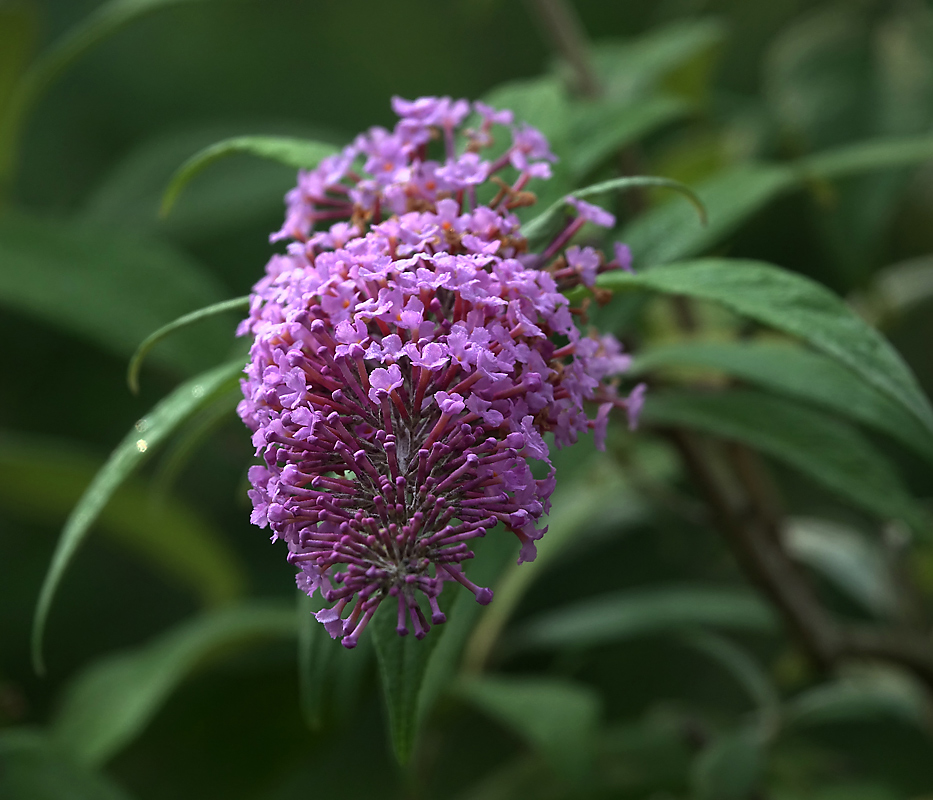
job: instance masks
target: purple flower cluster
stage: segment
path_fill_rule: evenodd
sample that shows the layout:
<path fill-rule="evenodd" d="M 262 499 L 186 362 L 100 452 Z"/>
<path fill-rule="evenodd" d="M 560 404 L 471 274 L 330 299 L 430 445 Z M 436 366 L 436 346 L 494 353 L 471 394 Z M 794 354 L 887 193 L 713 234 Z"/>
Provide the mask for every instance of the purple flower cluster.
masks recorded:
<path fill-rule="evenodd" d="M 563 247 L 586 221 L 612 226 L 611 214 L 581 201 L 572 201 L 577 215 L 542 254 L 529 253 L 514 208 L 534 201 L 525 187 L 532 178 L 548 178 L 554 157 L 541 133 L 528 126 L 513 126 L 512 113 L 448 98 L 422 98 L 411 102 L 395 98 L 392 106 L 401 119 L 392 131 L 375 127 L 313 170 L 300 173 L 297 187 L 288 196 L 287 221 L 272 240 L 290 239 L 286 254 L 273 256 L 254 291 L 250 314 L 239 330 L 255 337 L 239 410 L 265 463 L 250 469 L 253 521 L 287 542 L 300 586 L 309 596 L 319 591 L 327 606 L 316 615 L 331 635 L 352 648 L 382 601 L 396 598 L 399 634 L 420 636 L 445 619 L 437 600 L 445 582 L 458 581 L 486 605 L 493 593 L 472 583 L 462 570 L 472 541 L 500 523 L 520 539 L 520 562 L 534 559 L 555 480 L 545 433 L 561 448 L 593 429 L 601 446 L 610 409 L 622 406 L 634 425 L 644 387 L 622 400 L 606 379 L 625 370 L 629 360 L 613 337 L 582 336 L 561 287 L 594 283 L 597 272 L 630 266 L 624 249 L 609 263 L 592 247 Z M 511 129 L 511 145 L 494 161 L 480 157 L 493 143 L 493 126 Z M 547 478 L 534 478 L 528 461 L 545 462 Z M 597 403 L 593 420 L 584 412 L 584 401 Z M 427 599 L 430 623 L 418 601 L 419 593 Z M 472 110 L 477 127 L 462 128 Z M 511 184 L 495 175 L 511 171 Z"/>

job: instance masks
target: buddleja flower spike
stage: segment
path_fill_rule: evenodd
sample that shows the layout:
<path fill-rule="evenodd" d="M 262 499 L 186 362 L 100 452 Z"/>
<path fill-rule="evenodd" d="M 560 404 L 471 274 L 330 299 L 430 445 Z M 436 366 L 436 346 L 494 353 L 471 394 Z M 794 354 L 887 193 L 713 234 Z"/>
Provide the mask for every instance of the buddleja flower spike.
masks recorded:
<path fill-rule="evenodd" d="M 380 604 L 392 597 L 397 604 L 398 634 L 421 636 L 446 619 L 437 602 L 445 581 L 465 585 L 485 605 L 493 593 L 470 582 L 462 565 L 473 556 L 470 542 L 501 523 L 519 538 L 519 562 L 533 560 L 555 480 L 544 433 L 550 432 L 559 448 L 591 429 L 602 447 L 609 410 L 623 406 L 635 423 L 644 387 L 622 400 L 606 379 L 624 371 L 630 361 L 614 338 L 582 336 L 560 289 L 594 282 L 598 272 L 630 266 L 627 249 L 618 247 L 612 262 L 591 247 L 564 247 L 585 221 L 612 228 L 612 214 L 582 201 L 573 201 L 576 217 L 540 254 L 530 253 L 513 208 L 529 202 L 528 182 L 549 177 L 554 156 L 542 134 L 527 125 L 514 125 L 512 113 L 474 103 L 478 128 L 460 130 L 472 107 L 467 101 L 425 97 L 410 102 L 395 97 L 392 106 L 401 119 L 392 131 L 374 127 L 312 171 L 302 172 L 289 196 L 286 222 L 271 240 L 289 240 L 286 254 L 273 256 L 253 293 L 250 314 L 238 331 L 255 337 L 239 410 L 265 463 L 250 470 L 253 521 L 287 542 L 301 589 L 329 604 L 315 616 L 347 647 L 353 647 Z M 511 146 L 493 162 L 482 158 L 497 125 L 511 129 Z M 528 464 L 533 459 L 546 463 L 549 477 L 536 480 Z M 428 149 L 439 138 L 445 159 L 431 160 Z M 510 185 L 497 176 L 500 170 L 518 173 Z M 592 420 L 584 412 L 585 400 L 598 404 Z M 418 603 L 424 597 L 431 620 Z M 467 144 L 457 153 L 458 136 Z M 480 191 L 492 198 L 480 204 Z"/>

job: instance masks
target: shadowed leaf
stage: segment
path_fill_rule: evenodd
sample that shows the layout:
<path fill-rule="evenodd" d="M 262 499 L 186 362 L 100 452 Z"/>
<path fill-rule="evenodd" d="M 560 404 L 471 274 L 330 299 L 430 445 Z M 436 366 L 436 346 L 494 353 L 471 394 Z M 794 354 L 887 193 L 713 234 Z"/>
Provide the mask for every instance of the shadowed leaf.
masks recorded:
<path fill-rule="evenodd" d="M 218 160 L 237 153 L 244 153 L 272 160 L 299 169 L 313 169 L 325 158 L 339 152 L 333 145 L 311 140 L 271 136 L 242 136 L 224 140 L 201 150 L 185 162 L 174 175 L 164 194 L 161 209 L 162 216 L 168 214 L 183 188 L 193 177 Z"/>
<path fill-rule="evenodd" d="M 522 677 L 483 677 L 467 680 L 460 685 L 458 693 L 487 714 L 514 731 L 536 749 L 558 773 L 570 778 L 578 778 L 585 774 L 592 760 L 600 708 L 599 696 L 592 689 L 566 681 L 542 678 Z"/>
<path fill-rule="evenodd" d="M 662 347 L 640 353 L 633 361 L 629 374 L 638 375 L 671 366 L 708 368 L 773 391 L 815 404 L 889 435 L 929 459 L 933 459 L 933 435 L 905 408 L 864 381 L 848 368 L 821 354 L 797 347 L 763 342 L 687 342 Z"/>
<path fill-rule="evenodd" d="M 129 479 L 101 511 L 97 524 L 102 532 L 123 548 L 141 557 L 154 568 L 184 585 L 206 605 L 229 603 L 241 592 L 245 579 L 242 567 L 211 523 L 195 509 L 173 497 L 163 497 L 155 504 L 148 486 Z M 66 442 L 4 433 L 0 438 L 0 499 L 7 510 L 32 519 L 40 507 L 45 521 L 65 520 L 101 468 L 100 461 L 85 455 Z"/>
<path fill-rule="evenodd" d="M 98 766 L 106 762 L 141 733 L 178 685 L 193 672 L 218 655 L 266 639 L 292 637 L 296 632 L 294 611 L 290 605 L 256 603 L 252 605 L 229 608 L 189 620 L 163 634 L 148 644 L 128 652 L 108 657 L 91 665 L 68 688 L 61 708 L 52 725 L 52 734 L 56 742 L 83 764 Z"/>
<path fill-rule="evenodd" d="M 135 395 L 139 390 L 139 372 L 146 356 L 155 345 L 176 331 L 208 318 L 230 311 L 244 311 L 248 309 L 250 300 L 248 296 L 243 296 L 211 305 L 185 315 L 162 327 L 148 336 L 138 347 L 131 359 L 127 371 L 127 383 Z"/>
<path fill-rule="evenodd" d="M 927 528 L 925 517 L 884 458 L 853 428 L 824 414 L 791 401 L 749 390 L 737 390 L 712 394 L 673 391 L 652 393 L 646 403 L 642 418 L 646 423 L 664 426 L 683 426 L 744 443 L 791 466 L 859 507 L 885 518 L 903 519 L 922 532 Z"/>
<path fill-rule="evenodd" d="M 41 321 L 54 329 L 81 336 L 120 358 L 130 355 L 138 342 L 171 319 L 219 300 L 225 291 L 215 278 L 189 257 L 163 243 L 70 224 L 8 215 L 0 223 L 0 304 Z M 196 349 L 182 339 L 166 342 L 151 356 L 161 363 L 191 369 L 202 369 L 229 352 L 230 336 L 211 326 L 204 326 Z"/>
<path fill-rule="evenodd" d="M 739 589 L 694 586 L 670 586 L 648 589 L 635 589 L 594 597 L 533 618 L 516 632 L 512 645 L 516 650 L 537 647 L 596 646 L 647 635 L 707 626 L 740 631 L 771 634 L 777 630 L 777 621 L 770 608 L 751 592 Z"/>
<path fill-rule="evenodd" d="M 91 527 L 116 490 L 174 430 L 194 413 L 236 385 L 243 368 L 243 361 L 236 360 L 194 378 L 181 385 L 143 417 L 117 447 L 84 493 L 72 512 L 63 530 L 42 586 L 35 613 L 32 636 L 32 655 L 35 668 L 41 673 L 45 670 L 42 655 L 42 641 L 49 611 L 61 579 Z"/>

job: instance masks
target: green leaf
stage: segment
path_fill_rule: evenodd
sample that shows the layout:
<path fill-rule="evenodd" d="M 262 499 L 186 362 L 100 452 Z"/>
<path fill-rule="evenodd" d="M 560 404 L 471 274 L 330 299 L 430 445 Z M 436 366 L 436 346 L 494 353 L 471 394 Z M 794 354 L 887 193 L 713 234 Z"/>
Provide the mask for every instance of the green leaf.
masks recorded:
<path fill-rule="evenodd" d="M 525 122 L 540 130 L 548 138 L 551 143 L 563 141 L 568 135 L 571 125 L 570 107 L 564 81 L 557 77 L 544 75 L 536 78 L 512 81 L 497 86 L 483 97 L 483 101 L 497 108 L 507 108 L 513 110 L 516 122 Z"/>
<path fill-rule="evenodd" d="M 269 220 L 281 216 L 284 195 L 295 183 L 295 169 L 270 160 L 251 158 L 231 158 L 218 163 L 193 183 L 187 186 L 167 218 L 160 217 L 159 211 L 165 189 L 178 167 L 193 154 L 216 142 L 251 132 L 242 123 L 221 125 L 214 123 L 172 129 L 144 140 L 113 165 L 84 199 L 80 215 L 83 222 L 115 229 L 157 234 L 198 250 L 201 244 L 223 237 L 240 228 L 266 227 Z M 269 129 L 269 134 L 329 140 L 331 133 L 310 127 L 290 125 Z"/>
<path fill-rule="evenodd" d="M 573 191 L 570 195 L 577 198 L 583 198 L 615 191 L 621 191 L 647 187 L 662 187 L 675 189 L 685 195 L 699 213 L 701 224 L 706 222 L 706 212 L 702 203 L 690 188 L 676 181 L 666 178 L 647 176 L 633 176 L 609 180 Z M 523 234 L 531 241 L 538 240 L 548 235 L 560 215 L 569 205 L 565 197 L 553 204 L 540 215 L 523 226 Z"/>
<path fill-rule="evenodd" d="M 760 780 L 765 763 L 765 755 L 760 735 L 753 729 L 742 729 L 718 736 L 710 745 L 703 749 L 695 761 L 692 773 L 693 795 L 697 800 L 747 800 Z"/>
<path fill-rule="evenodd" d="M 600 712 L 600 699 L 592 689 L 566 681 L 527 677 L 483 677 L 466 680 L 459 686 L 458 693 L 490 716 L 512 730 L 537 750 L 547 763 L 559 774 L 572 779 L 581 777 L 587 773 L 592 761 Z"/>
<path fill-rule="evenodd" d="M 148 644 L 125 653 L 108 657 L 93 664 L 77 677 L 67 690 L 60 710 L 52 723 L 52 736 L 56 742 L 82 764 L 98 766 L 106 762 L 141 733 L 170 695 L 189 675 L 217 656 L 269 639 L 291 637 L 296 633 L 295 615 L 292 606 L 275 603 L 255 604 L 225 609 L 191 619 L 161 635 Z"/>
<path fill-rule="evenodd" d="M 816 154 L 796 163 L 780 164 L 746 164 L 722 171 L 693 188 L 707 210 L 711 224 L 704 228 L 697 226 L 688 210 L 678 203 L 665 203 L 639 216 L 624 228 L 619 238 L 630 246 L 634 254 L 636 267 L 644 268 L 700 254 L 710 250 L 780 195 L 817 179 L 835 178 L 919 163 L 933 158 L 933 136 L 919 136 L 865 142 Z"/>
<path fill-rule="evenodd" d="M 749 390 L 737 390 L 713 394 L 674 391 L 653 393 L 646 403 L 642 418 L 646 423 L 664 426 L 683 426 L 744 443 L 791 466 L 859 507 L 882 517 L 904 519 L 920 530 L 925 530 L 926 524 L 916 505 L 884 458 L 853 428 L 822 413 L 788 400 Z"/>
<path fill-rule="evenodd" d="M 725 38 L 726 28 L 715 19 L 689 19 L 654 29 L 632 40 L 622 42 L 604 41 L 596 42 L 592 47 L 593 64 L 600 76 L 607 94 L 611 97 L 629 97 L 641 94 L 653 88 L 666 76 L 709 52 Z"/>
<path fill-rule="evenodd" d="M 8 182 L 16 161 L 16 152 L 24 123 L 33 106 L 49 87 L 75 62 L 87 52 L 137 18 L 162 7 L 195 1 L 191 0 L 112 0 L 103 4 L 37 58 L 16 86 L 4 116 L 0 120 L 0 186 Z"/>
<path fill-rule="evenodd" d="M 928 722 L 926 715 L 927 699 L 923 688 L 901 671 L 878 666 L 854 669 L 841 678 L 804 691 L 787 703 L 785 709 L 785 728 L 790 731 L 817 726 L 837 724 L 844 725 L 853 721 L 883 719 L 898 719 L 926 730 Z"/>
<path fill-rule="evenodd" d="M 828 520 L 799 517 L 788 520 L 782 536 L 786 549 L 797 560 L 813 568 L 865 609 L 880 618 L 894 619 L 899 611 L 896 587 L 884 553 L 878 545 L 849 527 Z"/>
<path fill-rule="evenodd" d="M 135 427 L 116 448 L 72 512 L 63 530 L 41 589 L 33 623 L 32 650 L 34 666 L 38 672 L 43 673 L 42 642 L 46 623 L 53 599 L 64 573 L 90 529 L 116 490 L 174 430 L 194 413 L 234 386 L 243 368 L 243 361 L 236 360 L 194 378 L 181 385 L 154 407 L 152 411 L 137 422 Z"/>
<path fill-rule="evenodd" d="M 98 524 L 101 531 L 122 547 L 136 554 L 164 574 L 185 586 L 207 606 L 229 603 L 240 594 L 245 582 L 244 570 L 211 522 L 190 506 L 174 498 L 165 498 L 157 505 L 152 504 L 148 486 L 129 479 L 100 513 Z M 33 519 L 37 508 L 42 508 L 45 521 L 65 520 L 102 466 L 99 462 L 61 440 L 5 433 L 0 435 L 0 499 L 7 511 Z"/>
<path fill-rule="evenodd" d="M 706 631 L 697 631 L 682 635 L 682 640 L 688 645 L 715 661 L 733 676 L 754 703 L 759 720 L 759 734 L 767 738 L 777 732 L 780 721 L 781 699 L 776 687 L 760 665 L 748 652 L 728 639 Z"/>
<path fill-rule="evenodd" d="M 6 800 L 129 800 L 130 796 L 106 776 L 78 763 L 66 752 L 55 746 L 44 734 L 32 729 L 14 729 L 0 731 L 0 796 Z"/>
<path fill-rule="evenodd" d="M 365 635 L 354 649 L 347 649 L 329 635 L 323 625 L 312 615 L 323 606 L 300 591 L 297 593 L 298 659 L 300 702 L 305 721 L 313 731 L 322 731 L 332 719 L 340 723 L 352 715 L 360 692 L 365 669 L 372 655 L 372 639 Z"/>
<path fill-rule="evenodd" d="M 517 631 L 512 643 L 515 649 L 538 647 L 595 646 L 642 636 L 707 626 L 739 631 L 772 634 L 778 629 L 777 621 L 771 609 L 755 595 L 746 590 L 715 587 L 689 586 L 671 586 L 658 588 L 629 590 L 596 597 L 535 617 Z"/>
<path fill-rule="evenodd" d="M 369 626 L 375 647 L 388 714 L 389 730 L 395 754 L 400 764 L 405 765 L 409 760 L 414 748 L 418 732 L 420 717 L 419 710 L 422 687 L 429 659 L 445 631 L 446 625 L 433 626 L 427 636 L 419 642 L 412 634 L 402 637 L 396 632 L 397 618 L 397 607 L 393 597 L 381 604 Z"/>
<path fill-rule="evenodd" d="M 848 368 L 841 365 L 831 358 L 799 347 L 765 342 L 687 342 L 662 347 L 640 353 L 633 361 L 629 374 L 638 375 L 672 366 L 698 367 L 712 369 L 778 393 L 816 404 L 838 415 L 845 416 L 890 436 L 927 458 L 933 459 L 933 435 L 904 407 L 868 384 Z"/>
<path fill-rule="evenodd" d="M 667 265 L 636 274 L 616 271 L 599 276 L 598 285 L 610 289 L 642 288 L 716 302 L 739 314 L 797 337 L 845 365 L 868 383 L 907 409 L 928 429 L 933 431 L 933 410 L 909 368 L 900 356 L 882 336 L 863 321 L 840 299 L 823 286 L 801 275 L 758 261 L 722 259 L 704 259 Z"/>
<path fill-rule="evenodd" d="M 196 262 L 167 245 L 155 241 L 92 230 L 81 225 L 7 216 L 0 223 L 0 305 L 33 317 L 58 330 L 77 334 L 122 358 L 130 355 L 138 342 L 167 321 L 223 298 L 224 288 Z M 200 330 L 196 348 L 184 339 L 167 342 L 152 354 L 160 363 L 200 370 L 226 355 L 230 346 L 230 334 L 208 325 Z"/>
<path fill-rule="evenodd" d="M 5 115 L 7 105 L 18 81 L 25 70 L 35 44 L 37 29 L 36 9 L 28 2 L 7 2 L 0 6 L 0 119 Z"/>
<path fill-rule="evenodd" d="M 139 390 L 138 375 L 144 359 L 151 349 L 161 341 L 176 331 L 208 318 L 231 311 L 243 311 L 249 308 L 250 296 L 243 296 L 211 305 L 185 315 L 164 326 L 152 333 L 140 344 L 130 360 L 127 372 L 127 381 L 132 393 L 137 394 Z"/>
<path fill-rule="evenodd" d="M 538 544 L 538 556 L 533 562 L 517 565 L 513 560 L 495 587 L 495 598 L 482 615 L 471 636 L 466 661 L 467 670 L 478 671 L 482 669 L 505 628 L 528 589 L 557 559 L 583 540 L 594 526 L 617 528 L 633 524 L 645 516 L 645 506 L 624 479 L 615 461 L 606 457 L 599 457 L 590 469 L 580 470 L 579 478 L 559 484 L 552 498 L 551 513 L 547 516 L 548 535 Z"/>
<path fill-rule="evenodd" d="M 299 169 L 313 169 L 325 158 L 339 151 L 333 145 L 312 140 L 272 136 L 242 136 L 227 139 L 205 148 L 188 159 L 174 175 L 163 197 L 161 212 L 163 216 L 168 214 L 183 188 L 191 179 L 211 164 L 232 154 L 244 153 L 268 159 Z"/>
<path fill-rule="evenodd" d="M 875 277 L 870 287 L 856 297 L 854 302 L 862 313 L 868 315 L 873 322 L 885 321 L 890 317 L 896 317 L 912 311 L 933 298 L 933 256 L 924 256 L 895 264 L 881 270 Z"/>
<path fill-rule="evenodd" d="M 637 217 L 622 230 L 619 240 L 627 243 L 632 250 L 636 269 L 642 269 L 707 251 L 736 230 L 746 221 L 784 191 L 794 186 L 794 174 L 790 168 L 780 165 L 762 165 L 748 164 L 722 171 L 692 188 L 708 212 L 709 224 L 705 227 L 698 225 L 692 210 L 677 201 L 665 203 Z"/>
<path fill-rule="evenodd" d="M 572 119 L 572 136 L 575 146 L 568 156 L 570 171 L 579 178 L 584 176 L 614 154 L 653 131 L 685 115 L 690 106 L 678 99 L 661 95 L 621 104 L 616 102 L 599 101 L 578 105 Z"/>
<path fill-rule="evenodd" d="M 479 605 L 471 592 L 460 586 L 447 588 L 440 601 L 448 620 L 444 625 L 445 632 L 428 662 L 420 693 L 418 714 L 420 719 L 426 718 L 438 697 L 450 688 L 461 666 L 460 661 L 465 649 L 466 669 L 470 669 L 477 661 L 470 651 L 474 644 L 477 618 L 481 620 L 480 626 L 499 601 L 502 578 L 510 564 L 514 564 L 516 556 L 516 546 L 513 537 L 501 535 L 502 531 L 494 530 L 485 538 L 476 542 L 474 549 L 476 557 L 470 566 L 470 578 L 480 586 L 495 587 L 495 600 L 486 607 Z M 453 601 L 447 601 L 452 593 Z"/>

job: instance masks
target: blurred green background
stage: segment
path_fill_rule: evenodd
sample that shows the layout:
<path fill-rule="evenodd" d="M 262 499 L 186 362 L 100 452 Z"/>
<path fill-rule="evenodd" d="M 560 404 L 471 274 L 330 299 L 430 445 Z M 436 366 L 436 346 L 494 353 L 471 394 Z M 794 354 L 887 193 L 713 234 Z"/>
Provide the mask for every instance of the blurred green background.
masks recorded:
<path fill-rule="evenodd" d="M 0 796 L 31 798 L 295 798 L 321 794 L 363 797 L 813 798 L 847 800 L 933 797 L 929 688 L 891 665 L 859 664 L 833 680 L 816 672 L 747 581 L 712 527 L 666 439 L 614 430 L 608 458 L 582 444 L 559 460 L 568 545 L 514 590 L 514 604 L 468 640 L 467 667 L 487 666 L 486 678 L 443 683 L 407 771 L 394 765 L 372 652 L 316 655 L 310 698 L 296 661 L 293 569 L 248 519 L 244 471 L 252 456 L 248 437 L 228 404 L 201 412 L 115 497 L 65 578 L 46 635 L 47 677 L 37 678 L 29 662 L 29 630 L 39 588 L 66 515 L 112 448 L 177 382 L 234 354 L 235 315 L 214 319 L 159 346 L 143 371 L 139 398 L 125 388 L 126 361 L 146 333 L 188 311 L 247 291 L 263 270 L 295 170 L 247 156 L 232 156 L 193 180 L 168 218 L 158 217 L 161 194 L 180 163 L 214 141 L 244 133 L 301 136 L 341 144 L 371 124 L 392 125 L 391 95 L 494 96 L 546 130 L 567 167 L 555 180 L 560 191 L 623 171 L 672 177 L 695 187 L 726 176 L 720 212 L 737 220 L 669 258 L 708 253 L 767 260 L 816 279 L 847 299 L 900 349 L 927 392 L 933 394 L 933 163 L 876 170 L 832 181 L 810 175 L 778 193 L 743 168 L 782 163 L 862 140 L 933 133 L 933 4 L 919 0 L 643 0 L 574 2 L 614 106 L 594 111 L 573 97 L 573 75 L 552 50 L 533 3 L 487 0 L 315 3 L 298 0 L 207 0 L 163 4 L 90 49 L 42 93 L 24 125 L 0 211 L 0 410 L 0 736 Z M 927 631 L 933 586 L 933 548 L 839 499 L 778 461 L 768 461 L 813 580 L 834 614 Z M 120 745 L 74 756 L 60 719 L 77 676 L 102 657 L 144 644 L 206 609 L 220 609 L 245 598 L 269 601 L 239 631 L 181 663 L 177 681 L 160 667 L 136 680 L 172 685 Z M 100 8 L 93 0 L 0 0 L 0 110 L 29 63 Z M 616 638 L 522 646 L 537 619 L 577 601 L 623 590 L 648 615 Z M 612 305 L 597 318 L 637 348 L 678 338 L 668 305 Z M 929 461 L 879 435 L 868 435 L 923 507 L 931 498 Z M 614 201 L 622 222 L 683 199 L 652 193 Z M 712 340 L 746 330 L 733 316 L 701 306 L 700 321 Z M 666 244 L 637 229 L 636 268 Z M 634 107 L 647 116 L 619 149 L 612 138 Z M 574 146 L 589 141 L 595 156 L 574 162 Z"/>

